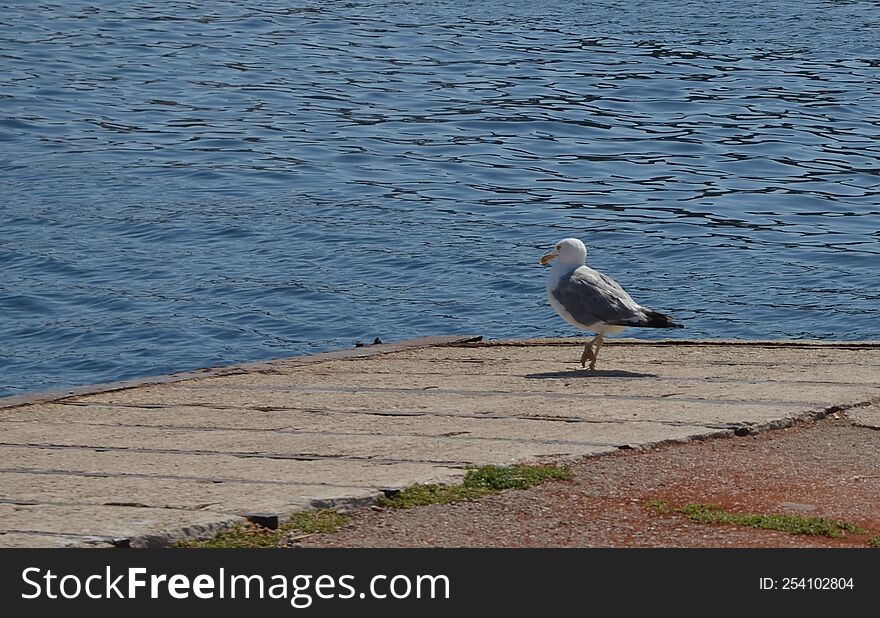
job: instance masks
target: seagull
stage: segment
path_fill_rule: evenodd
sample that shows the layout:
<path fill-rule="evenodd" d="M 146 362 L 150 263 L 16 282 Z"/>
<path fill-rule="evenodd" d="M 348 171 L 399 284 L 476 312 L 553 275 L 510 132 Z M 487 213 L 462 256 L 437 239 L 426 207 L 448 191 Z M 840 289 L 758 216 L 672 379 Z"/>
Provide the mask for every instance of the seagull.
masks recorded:
<path fill-rule="evenodd" d="M 629 327 L 684 328 L 668 316 L 640 305 L 613 279 L 585 265 L 587 250 L 583 242 L 575 238 L 566 238 L 556 244 L 554 250 L 540 258 L 540 264 L 545 265 L 554 260 L 558 260 L 551 268 L 547 284 L 547 293 L 550 304 L 561 317 L 578 328 L 595 332 L 596 336 L 586 344 L 581 359 L 581 366 L 586 368 L 586 360 L 590 360 L 589 370 L 594 370 L 599 350 L 602 346 L 605 335 L 619 333 Z"/>

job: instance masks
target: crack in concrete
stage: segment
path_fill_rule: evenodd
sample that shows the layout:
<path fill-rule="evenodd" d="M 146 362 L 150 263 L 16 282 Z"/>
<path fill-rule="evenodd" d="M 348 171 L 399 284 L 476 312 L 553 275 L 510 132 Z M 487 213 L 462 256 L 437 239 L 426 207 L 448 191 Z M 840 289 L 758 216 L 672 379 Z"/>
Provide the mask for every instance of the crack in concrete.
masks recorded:
<path fill-rule="evenodd" d="M 457 460 L 401 459 L 346 455 L 328 455 L 305 453 L 292 454 L 202 450 L 168 449 L 137 447 L 94 446 L 84 445 L 71 445 L 47 443 L 21 443 L 1 442 L 0 448 L 21 448 L 67 450 L 87 450 L 97 452 L 121 452 L 144 453 L 164 455 L 225 456 L 252 459 L 286 460 L 301 461 L 352 461 L 385 464 L 402 464 L 406 463 L 431 464 L 454 467 L 472 466 L 472 462 Z M 604 446 L 614 448 L 613 444 Z"/>
<path fill-rule="evenodd" d="M 522 438 L 495 436 L 494 437 L 470 435 L 468 431 L 439 433 L 396 433 L 375 431 L 371 432 L 353 432 L 302 430 L 276 427 L 272 428 L 211 427 L 201 426 L 127 424 L 86 422 L 40 421 L 40 424 L 54 426 L 84 425 L 102 427 L 120 427 L 140 429 L 148 429 L 172 432 L 232 432 L 324 436 L 349 437 L 439 438 L 465 441 L 514 442 L 512 443 L 580 446 L 607 446 L 609 443 L 578 440 Z M 713 428 L 712 425 L 681 423 L 677 427 L 693 427 L 694 429 Z M 714 428 L 730 428 L 730 425 L 719 425 Z M 14 423 L 24 423 L 27 421 L 8 421 Z"/>
<path fill-rule="evenodd" d="M 250 406 L 223 405 L 212 403 L 165 404 L 118 403 L 120 402 L 107 403 L 73 404 L 81 407 L 112 408 L 129 408 L 147 410 L 171 410 L 187 407 L 203 408 L 207 410 L 232 410 L 266 412 L 280 412 L 351 415 L 390 417 L 448 417 L 481 420 L 504 420 L 575 423 L 616 424 L 651 423 L 676 427 L 694 427 L 727 428 L 730 424 L 679 421 L 649 417 L 636 419 L 628 418 L 591 418 L 537 414 L 531 415 L 514 415 L 487 413 L 461 413 L 438 410 L 429 411 L 415 410 L 384 410 L 332 409 L 308 407 Z M 8 419 L 3 422 L 32 422 L 26 419 L 18 420 Z M 815 408 L 816 404 L 811 404 L 810 408 Z M 78 420 L 70 423 L 80 423 Z"/>
<path fill-rule="evenodd" d="M 559 393 L 540 391 L 513 391 L 450 389 L 437 388 L 427 392 L 421 388 L 383 387 L 294 387 L 210 384 L 180 384 L 175 387 L 188 390 L 225 390 L 267 392 L 336 393 L 392 393 L 419 394 L 432 397 L 439 395 L 459 395 L 478 398 L 489 396 L 518 397 L 526 397 L 580 400 L 590 395 L 586 393 Z M 727 405 L 786 406 L 810 406 L 816 403 L 804 401 L 724 399 L 712 399 L 711 398 L 677 398 L 671 401 L 690 403 L 705 403 L 709 401 L 716 404 Z M 656 399 L 658 395 L 621 395 L 604 393 L 600 396 L 604 399 L 643 401 Z M 189 405 L 180 402 L 180 406 Z M 100 402 L 89 402 L 96 404 Z"/>
<path fill-rule="evenodd" d="M 372 490 L 382 485 L 360 485 L 338 484 L 315 481 L 285 481 L 270 479 L 263 480 L 234 478 L 208 477 L 189 475 L 156 474 L 140 473 L 110 472 L 91 472 L 83 470 L 70 470 L 31 468 L 0 468 L 0 474 L 38 474 L 50 476 L 69 476 L 93 478 L 132 478 L 178 480 L 188 480 L 203 483 L 237 485 L 271 485 L 297 487 L 326 487 L 335 489 L 359 491 L 364 490 Z"/>

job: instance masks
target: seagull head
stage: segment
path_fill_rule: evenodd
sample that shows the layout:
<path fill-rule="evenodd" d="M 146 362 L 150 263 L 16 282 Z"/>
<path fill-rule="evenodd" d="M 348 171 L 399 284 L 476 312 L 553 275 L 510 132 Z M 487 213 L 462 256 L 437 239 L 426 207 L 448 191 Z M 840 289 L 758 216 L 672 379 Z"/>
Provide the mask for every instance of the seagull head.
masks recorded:
<path fill-rule="evenodd" d="M 554 250 L 540 258 L 540 264 L 545 265 L 557 258 L 561 264 L 580 266 L 584 264 L 586 259 L 587 250 L 583 242 L 575 238 L 566 238 L 556 243 Z"/>

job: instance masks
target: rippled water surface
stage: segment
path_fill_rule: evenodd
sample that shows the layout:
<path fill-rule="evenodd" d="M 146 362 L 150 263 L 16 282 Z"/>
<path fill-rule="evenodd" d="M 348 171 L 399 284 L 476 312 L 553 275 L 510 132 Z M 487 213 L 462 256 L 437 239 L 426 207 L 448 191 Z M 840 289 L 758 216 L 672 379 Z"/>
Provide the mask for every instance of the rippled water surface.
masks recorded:
<path fill-rule="evenodd" d="M 343 347 L 380 335 L 385 341 L 450 332 L 516 337 L 575 334 L 546 304 L 540 255 L 560 237 L 578 236 L 589 245 L 589 263 L 617 278 L 639 301 L 686 322 L 686 337 L 880 339 L 880 9 L 875 2 L 348 2 L 119 2 L 91 1 L 0 3 L 0 395 Z M 627 332 L 641 336 L 668 336 L 667 332 Z"/>

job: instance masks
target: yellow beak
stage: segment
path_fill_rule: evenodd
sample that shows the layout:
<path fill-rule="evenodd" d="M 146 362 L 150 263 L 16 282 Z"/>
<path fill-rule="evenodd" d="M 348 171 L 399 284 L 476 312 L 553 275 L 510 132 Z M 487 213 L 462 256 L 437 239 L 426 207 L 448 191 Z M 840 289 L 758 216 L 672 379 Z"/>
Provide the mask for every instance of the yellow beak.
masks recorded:
<path fill-rule="evenodd" d="M 551 261 L 560 255 L 555 250 L 545 255 L 540 258 L 540 265 L 547 265 Z"/>

